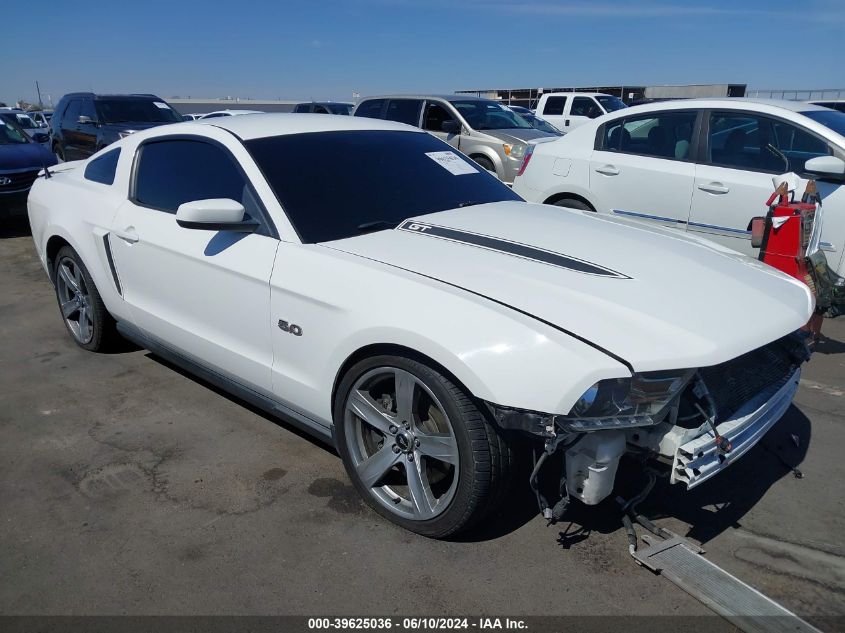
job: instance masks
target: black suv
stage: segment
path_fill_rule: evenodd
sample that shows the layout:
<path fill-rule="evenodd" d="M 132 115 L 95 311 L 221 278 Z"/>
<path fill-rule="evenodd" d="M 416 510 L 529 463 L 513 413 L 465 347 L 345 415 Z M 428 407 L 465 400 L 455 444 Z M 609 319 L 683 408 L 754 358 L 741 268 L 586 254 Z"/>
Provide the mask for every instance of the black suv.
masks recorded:
<path fill-rule="evenodd" d="M 183 121 L 182 117 L 162 99 L 152 94 L 108 95 L 98 95 L 91 93 L 71 93 L 62 97 L 51 120 L 52 150 L 62 160 L 77 160 L 86 158 L 109 144 L 134 132 L 156 126 Z"/>

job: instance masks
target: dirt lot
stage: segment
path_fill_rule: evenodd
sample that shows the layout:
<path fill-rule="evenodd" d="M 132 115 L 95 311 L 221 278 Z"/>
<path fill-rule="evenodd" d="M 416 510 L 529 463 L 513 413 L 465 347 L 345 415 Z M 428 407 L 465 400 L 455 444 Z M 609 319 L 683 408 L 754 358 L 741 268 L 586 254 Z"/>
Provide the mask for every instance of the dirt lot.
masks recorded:
<path fill-rule="evenodd" d="M 570 521 L 549 528 L 537 515 L 526 484 L 504 514 L 458 541 L 440 542 L 419 537 L 384 522 L 358 499 L 333 451 L 139 350 L 109 355 L 90 354 L 77 348 L 63 329 L 50 284 L 37 261 L 26 226 L 4 227 L 0 236 L 0 575 L 0 614 L 490 614 L 707 615 L 709 610 L 665 580 L 635 565 L 628 555 L 615 504 L 571 510 Z M 704 544 L 708 557 L 804 617 L 828 629 L 824 616 L 845 616 L 845 463 L 845 318 L 824 325 L 828 337 L 807 368 L 794 406 L 759 446 L 723 475 L 691 492 L 662 485 L 642 509 L 665 526 Z M 796 478 L 787 465 L 799 468 L 804 478 Z"/>

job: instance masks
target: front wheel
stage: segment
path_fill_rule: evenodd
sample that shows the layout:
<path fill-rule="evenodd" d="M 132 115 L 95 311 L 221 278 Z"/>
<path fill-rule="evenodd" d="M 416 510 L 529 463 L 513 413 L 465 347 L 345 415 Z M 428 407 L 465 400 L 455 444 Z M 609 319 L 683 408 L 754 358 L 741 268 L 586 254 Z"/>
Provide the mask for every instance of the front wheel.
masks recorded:
<path fill-rule="evenodd" d="M 433 368 L 414 360 L 397 356 L 380 356 L 361 361 L 349 370 L 339 385 L 334 414 L 338 448 L 347 471 L 357 490 L 377 512 L 402 527 L 429 537 L 442 538 L 470 527 L 492 510 L 507 482 L 513 459 L 509 445 L 463 390 Z"/>
<path fill-rule="evenodd" d="M 492 161 L 488 158 L 484 156 L 473 156 L 472 159 L 481 167 L 485 170 L 495 175 L 497 174 L 495 166 Z"/>

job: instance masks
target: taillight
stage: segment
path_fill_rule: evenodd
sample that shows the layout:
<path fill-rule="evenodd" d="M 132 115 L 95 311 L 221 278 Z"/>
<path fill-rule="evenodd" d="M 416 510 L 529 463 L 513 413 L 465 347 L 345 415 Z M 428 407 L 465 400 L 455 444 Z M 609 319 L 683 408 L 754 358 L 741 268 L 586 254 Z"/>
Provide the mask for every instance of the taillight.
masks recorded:
<path fill-rule="evenodd" d="M 524 172 L 533 154 L 535 146 L 530 144 L 526 149 L 523 161 L 517 173 L 517 177 L 521 176 Z"/>

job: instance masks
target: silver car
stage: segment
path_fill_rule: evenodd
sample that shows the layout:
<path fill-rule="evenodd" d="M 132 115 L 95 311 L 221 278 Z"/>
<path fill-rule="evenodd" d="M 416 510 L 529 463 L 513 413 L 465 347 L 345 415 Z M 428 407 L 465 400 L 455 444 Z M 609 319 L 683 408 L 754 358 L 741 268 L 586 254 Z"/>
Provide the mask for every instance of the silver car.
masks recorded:
<path fill-rule="evenodd" d="M 396 121 L 419 127 L 442 139 L 473 159 L 483 168 L 494 173 L 505 183 L 511 184 L 522 164 L 526 149 L 532 144 L 558 138 L 561 134 L 538 130 L 522 117 L 499 103 L 488 99 L 458 95 L 397 95 L 391 96 L 367 97 L 360 101 L 352 115 Z"/>

